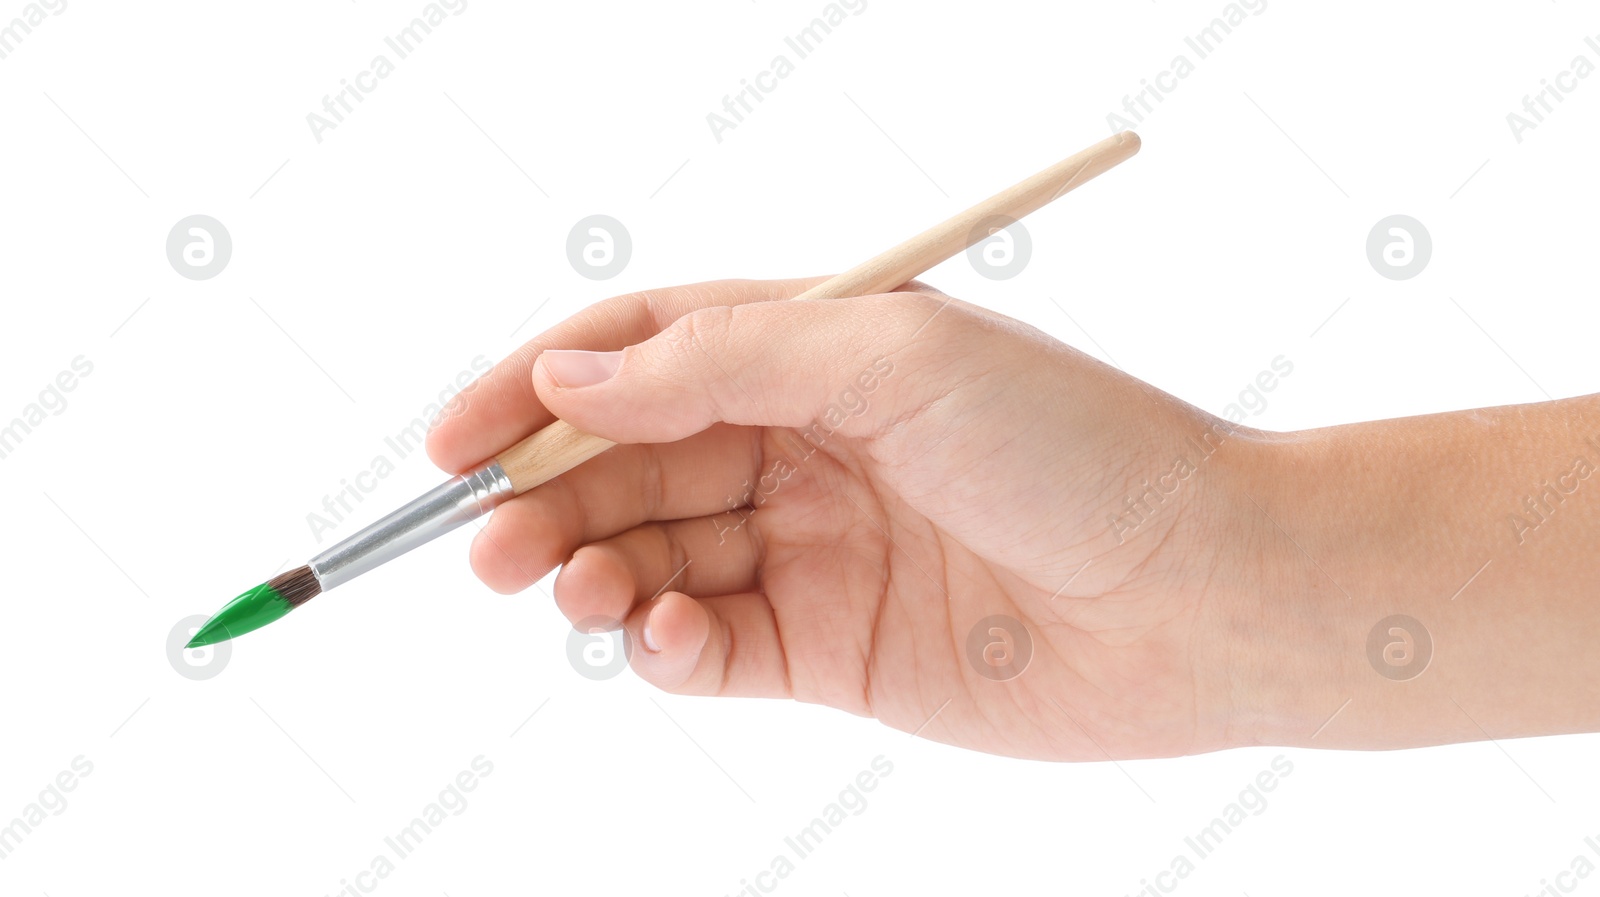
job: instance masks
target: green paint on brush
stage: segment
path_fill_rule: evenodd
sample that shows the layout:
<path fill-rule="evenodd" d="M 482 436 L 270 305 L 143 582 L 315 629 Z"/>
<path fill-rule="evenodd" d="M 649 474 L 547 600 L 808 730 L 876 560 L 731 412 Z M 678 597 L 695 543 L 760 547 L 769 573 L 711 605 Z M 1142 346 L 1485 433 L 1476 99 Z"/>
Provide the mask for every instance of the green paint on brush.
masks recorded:
<path fill-rule="evenodd" d="M 200 628 L 185 647 L 190 648 L 200 647 L 231 639 L 269 624 L 289 613 L 294 607 L 288 600 L 268 583 L 263 583 L 233 599 Z"/>

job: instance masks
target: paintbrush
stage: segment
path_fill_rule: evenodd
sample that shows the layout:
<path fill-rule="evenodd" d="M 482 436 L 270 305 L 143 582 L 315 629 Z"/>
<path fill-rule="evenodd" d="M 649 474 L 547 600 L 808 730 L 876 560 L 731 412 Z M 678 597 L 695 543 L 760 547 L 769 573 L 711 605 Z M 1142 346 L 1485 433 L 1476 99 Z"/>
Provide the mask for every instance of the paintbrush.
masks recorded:
<path fill-rule="evenodd" d="M 508 499 L 536 487 L 610 448 L 615 443 L 581 432 L 559 420 L 514 445 L 477 470 L 453 478 L 293 570 L 277 576 L 235 598 L 204 624 L 187 645 L 192 648 L 227 640 L 273 622 L 313 598 L 486 513 Z M 869 260 L 800 294 L 796 299 L 841 298 L 888 292 L 1136 154 L 1141 140 L 1133 132 L 1122 132 L 1087 148 Z"/>

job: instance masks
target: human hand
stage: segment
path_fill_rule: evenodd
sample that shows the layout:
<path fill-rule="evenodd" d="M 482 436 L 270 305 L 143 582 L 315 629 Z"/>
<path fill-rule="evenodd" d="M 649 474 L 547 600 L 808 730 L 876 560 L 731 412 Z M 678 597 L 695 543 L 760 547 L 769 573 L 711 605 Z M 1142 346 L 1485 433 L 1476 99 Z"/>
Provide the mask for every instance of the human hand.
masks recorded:
<path fill-rule="evenodd" d="M 473 570 L 494 590 L 515 593 L 563 563 L 554 598 L 567 618 L 624 620 L 639 676 L 676 693 L 786 697 L 836 706 L 936 740 L 1013 756 L 1065 759 L 1172 755 L 1228 747 L 1236 693 L 1249 685 L 1241 637 L 1254 591 L 1226 550 L 1252 533 L 1225 521 L 1254 518 L 1235 482 L 1250 465 L 1249 436 L 1018 322 L 916 285 L 882 296 L 784 303 L 815 281 L 714 282 L 618 297 L 580 312 L 498 365 L 429 436 L 429 452 L 447 470 L 467 467 L 557 418 L 621 445 L 499 508 L 472 545 Z M 1172 476 L 1173 457 L 1210 444 L 1206 475 Z M 1109 521 L 1139 495 L 1150 511 L 1134 530 Z"/>

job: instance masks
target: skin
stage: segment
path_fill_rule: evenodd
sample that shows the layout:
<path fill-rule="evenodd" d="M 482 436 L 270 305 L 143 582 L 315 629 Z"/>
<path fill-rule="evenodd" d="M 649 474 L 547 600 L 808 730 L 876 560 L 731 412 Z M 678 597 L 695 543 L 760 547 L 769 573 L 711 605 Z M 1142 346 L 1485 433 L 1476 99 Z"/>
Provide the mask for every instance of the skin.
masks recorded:
<path fill-rule="evenodd" d="M 1600 396 L 1278 434 L 1231 425 L 1089 357 L 1028 326 L 914 283 L 896 293 L 834 301 L 780 302 L 819 281 L 719 282 L 636 293 L 597 304 L 533 340 L 458 397 L 429 434 L 428 453 L 445 470 L 464 471 L 559 417 L 621 445 L 499 508 L 472 545 L 472 569 L 492 589 L 516 593 L 559 566 L 554 599 L 570 621 L 622 621 L 634 645 L 631 662 L 638 676 L 671 693 L 789 698 L 837 707 L 937 741 L 1014 757 L 1065 760 L 1175 756 L 1255 744 L 1375 749 L 1600 729 L 1600 561 L 1600 477 L 1574 473 L 1577 458 L 1600 471 Z M 1562 495 L 1547 494 L 1538 518 L 1522 502 L 1548 479 Z M 1396 613 L 1413 618 L 1394 627 L 1377 625 Z"/>

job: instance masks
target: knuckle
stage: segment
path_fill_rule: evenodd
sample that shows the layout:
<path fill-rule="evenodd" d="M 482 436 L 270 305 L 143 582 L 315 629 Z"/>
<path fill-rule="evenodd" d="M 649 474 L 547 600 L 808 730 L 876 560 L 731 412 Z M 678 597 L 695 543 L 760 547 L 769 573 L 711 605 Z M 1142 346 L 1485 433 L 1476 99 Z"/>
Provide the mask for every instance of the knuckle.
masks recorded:
<path fill-rule="evenodd" d="M 885 296 L 882 301 L 886 304 L 885 315 L 891 331 L 902 335 L 901 338 L 916 343 L 942 340 L 949 332 L 949 326 L 963 316 L 963 310 L 949 297 L 932 293 L 908 292 Z"/>
<path fill-rule="evenodd" d="M 914 279 L 907 282 L 902 289 L 903 292 L 934 296 L 938 298 L 946 298 L 941 290 L 919 279 Z"/>
<path fill-rule="evenodd" d="M 666 356 L 665 360 L 682 368 L 697 369 L 699 359 L 709 354 L 714 357 L 719 350 L 728 343 L 732 325 L 733 308 L 721 306 L 697 310 L 679 318 L 659 335 L 658 347 Z"/>

